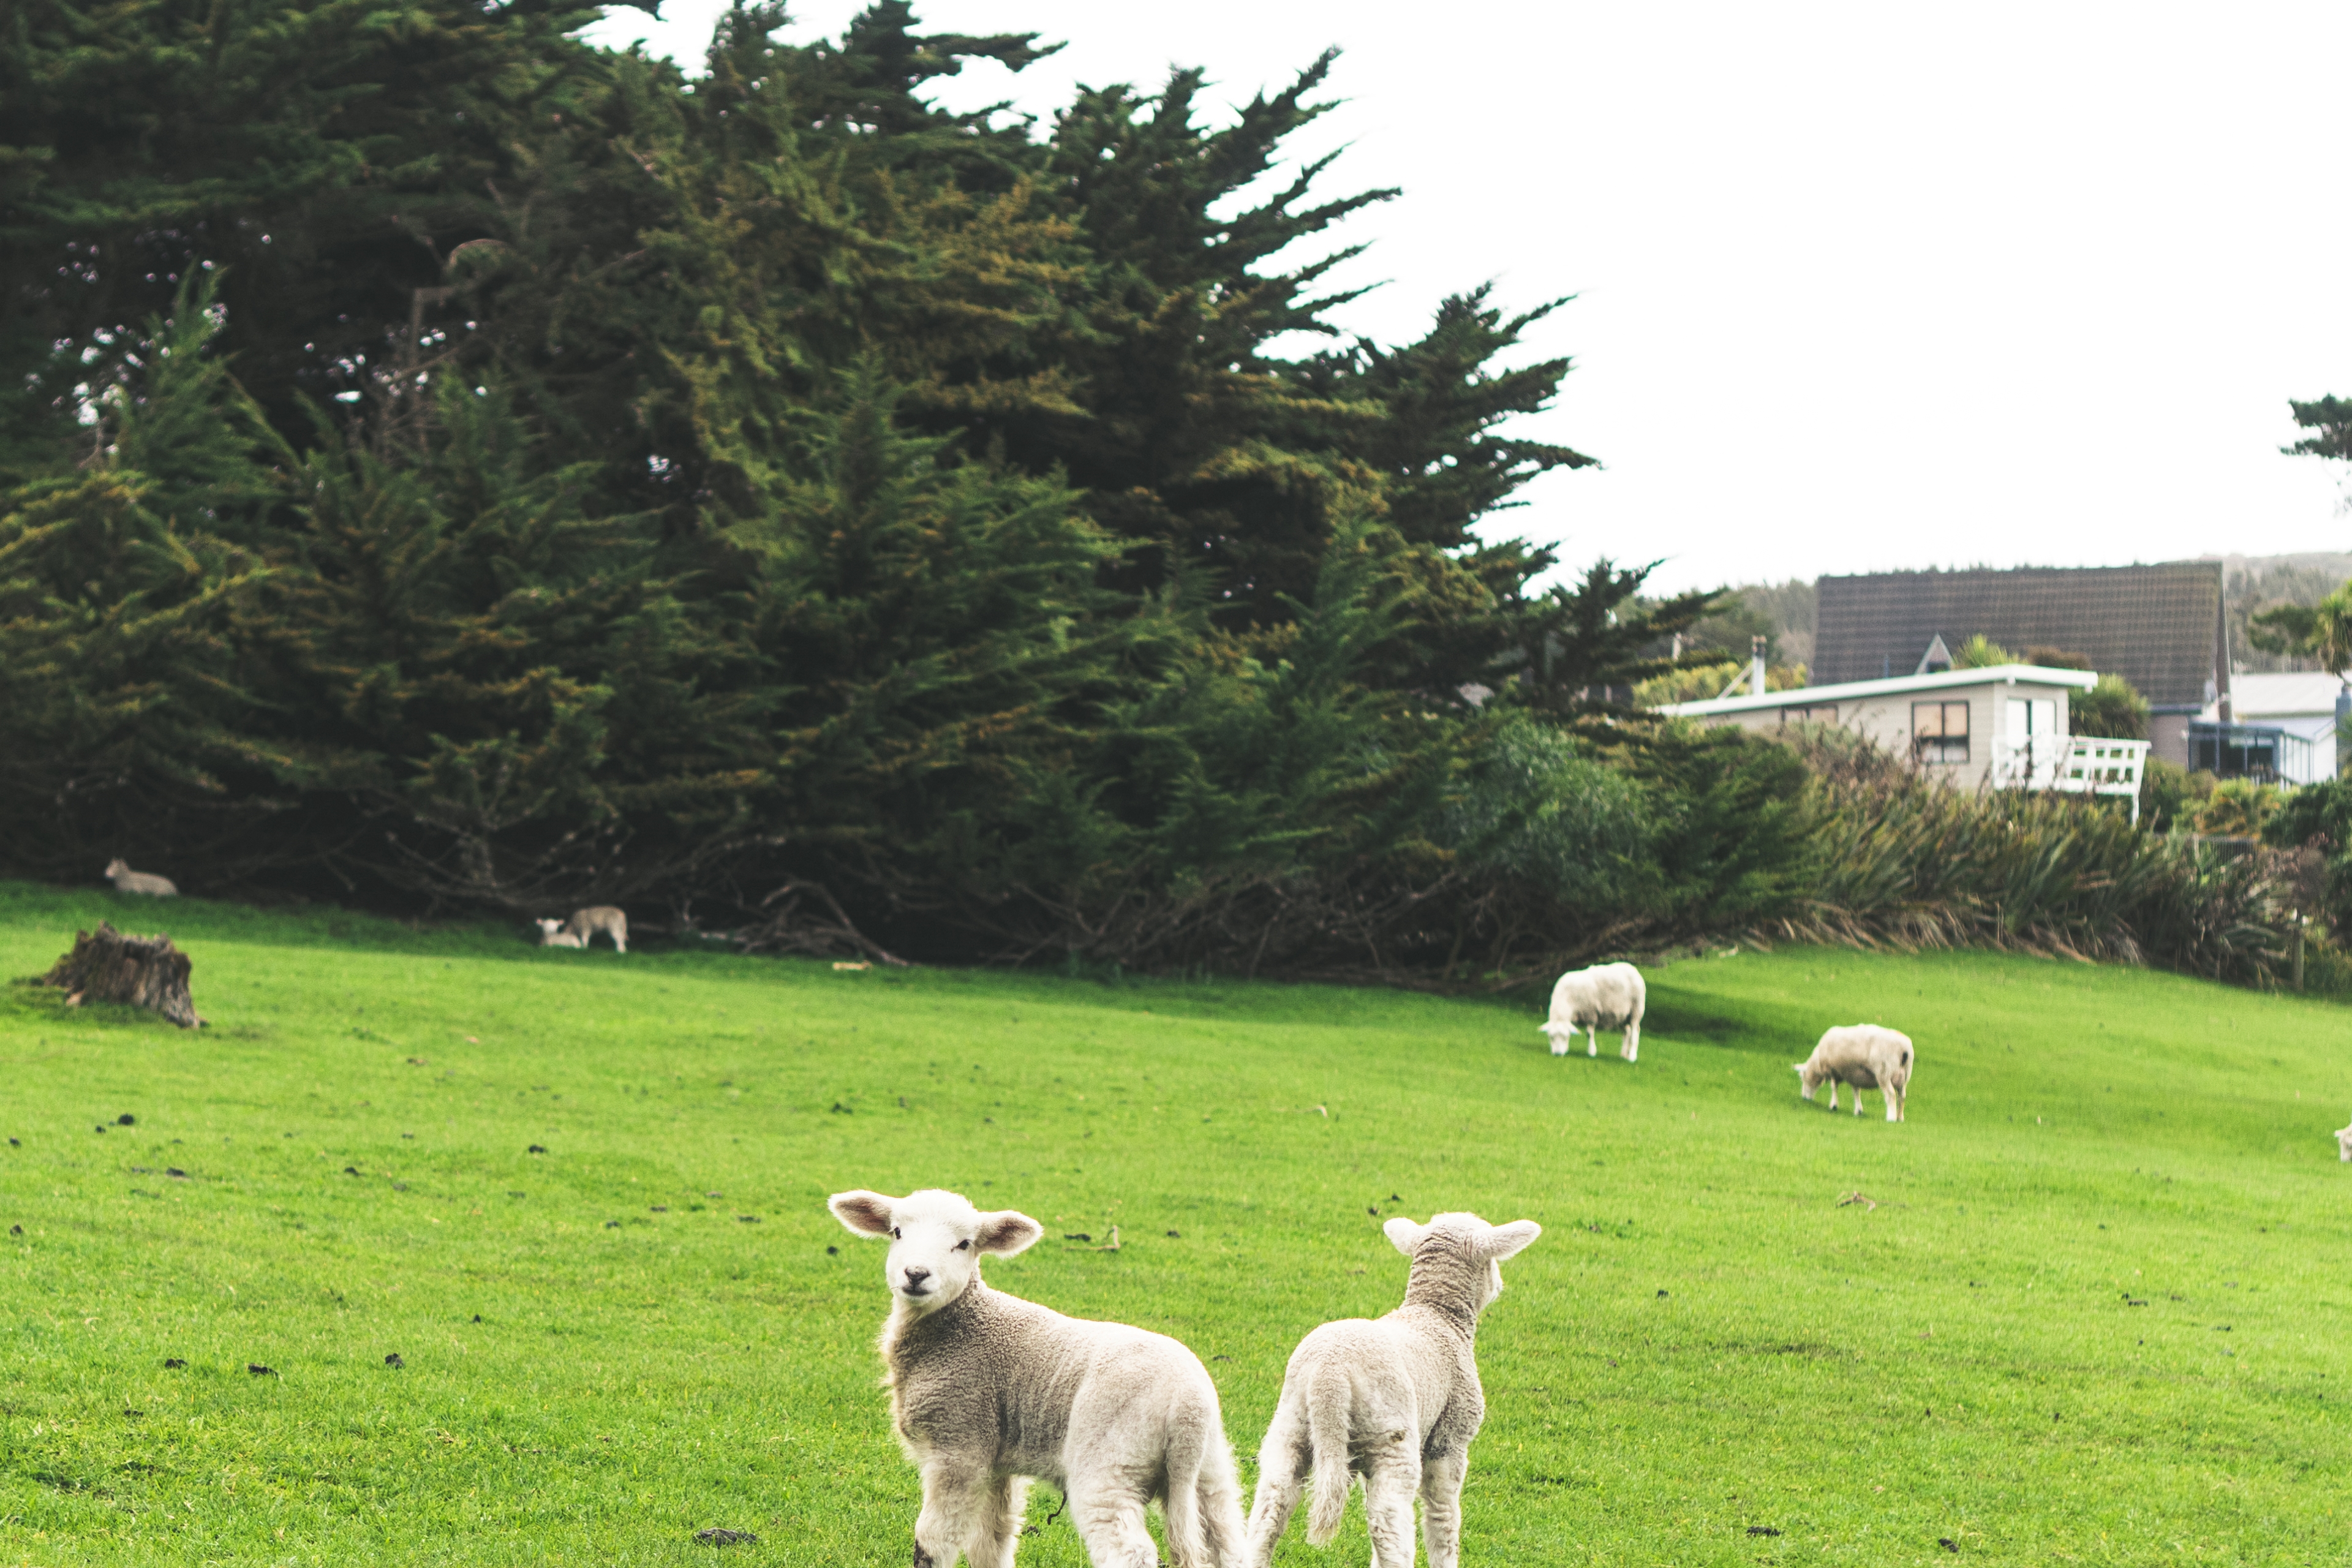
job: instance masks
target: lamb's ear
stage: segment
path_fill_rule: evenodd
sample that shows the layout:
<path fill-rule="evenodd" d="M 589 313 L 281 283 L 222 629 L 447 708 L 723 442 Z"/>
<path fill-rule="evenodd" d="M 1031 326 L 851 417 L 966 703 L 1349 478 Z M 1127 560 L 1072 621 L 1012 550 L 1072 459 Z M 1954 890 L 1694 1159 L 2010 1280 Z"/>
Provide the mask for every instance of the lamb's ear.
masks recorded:
<path fill-rule="evenodd" d="M 1012 1256 L 1024 1251 L 1043 1237 L 1043 1226 L 1039 1222 L 1016 1211 L 1005 1210 L 982 1215 L 975 1245 L 979 1253 L 985 1255 Z"/>
<path fill-rule="evenodd" d="M 1481 1251 L 1489 1258 L 1498 1262 L 1521 1251 L 1540 1236 L 1542 1227 L 1537 1222 L 1523 1220 L 1492 1227 L 1479 1244 Z"/>
<path fill-rule="evenodd" d="M 1796 1071 L 1801 1074 L 1804 1072 L 1808 1064 L 1802 1062 L 1792 1064 L 1792 1070 Z"/>
<path fill-rule="evenodd" d="M 887 1236 L 892 1228 L 892 1212 L 898 1200 L 867 1190 L 856 1190 L 834 1194 L 828 1201 L 828 1208 L 850 1231 L 869 1236 Z"/>
<path fill-rule="evenodd" d="M 1428 1233 L 1427 1227 L 1420 1225 L 1404 1216 L 1398 1215 L 1384 1222 L 1382 1228 L 1385 1235 L 1401 1253 L 1410 1258 Z"/>

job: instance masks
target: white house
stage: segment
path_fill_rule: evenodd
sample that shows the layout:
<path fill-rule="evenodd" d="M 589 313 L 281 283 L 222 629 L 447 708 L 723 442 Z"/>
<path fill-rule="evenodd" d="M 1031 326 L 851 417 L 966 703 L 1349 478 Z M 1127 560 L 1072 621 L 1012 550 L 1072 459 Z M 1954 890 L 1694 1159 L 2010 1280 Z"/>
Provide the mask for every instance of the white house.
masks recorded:
<path fill-rule="evenodd" d="M 1855 682 L 1931 667 L 1940 648 L 1944 663 L 1975 634 L 2012 651 L 2031 666 L 2084 668 L 2118 675 L 2149 701 L 2153 754 L 2182 766 L 2196 766 L 2190 730 L 2199 721 L 2243 722 L 2243 711 L 2233 710 L 2223 563 L 2210 559 L 2120 567 L 1979 569 L 1822 576 L 1817 583 L 1817 618 L 1811 674 L 1821 682 Z M 2212 737 L 2216 771 L 2231 772 L 2259 737 Z"/>
<path fill-rule="evenodd" d="M 2011 664 L 1759 692 L 1756 679 L 1747 694 L 1674 705 L 1659 710 L 1666 715 L 1769 731 L 1794 722 L 1841 726 L 1959 787 L 2048 789 L 2132 796 L 2136 816 L 2138 787 L 2149 742 L 2073 736 L 2068 721 L 2070 696 L 2095 687 L 2096 675 L 2081 670 Z"/>

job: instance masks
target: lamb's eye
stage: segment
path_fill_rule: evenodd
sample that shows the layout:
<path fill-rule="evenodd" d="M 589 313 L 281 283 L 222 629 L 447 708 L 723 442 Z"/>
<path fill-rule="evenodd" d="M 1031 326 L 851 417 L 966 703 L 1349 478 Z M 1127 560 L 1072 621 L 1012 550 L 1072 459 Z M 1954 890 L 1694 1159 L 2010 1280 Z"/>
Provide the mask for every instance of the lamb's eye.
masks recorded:
<path fill-rule="evenodd" d="M 900 1238 L 900 1231 L 898 1227 L 894 1226 L 890 1233 L 894 1240 Z"/>
<path fill-rule="evenodd" d="M 971 1243 L 968 1239 L 959 1241 L 954 1250 L 961 1251 L 970 1249 Z"/>

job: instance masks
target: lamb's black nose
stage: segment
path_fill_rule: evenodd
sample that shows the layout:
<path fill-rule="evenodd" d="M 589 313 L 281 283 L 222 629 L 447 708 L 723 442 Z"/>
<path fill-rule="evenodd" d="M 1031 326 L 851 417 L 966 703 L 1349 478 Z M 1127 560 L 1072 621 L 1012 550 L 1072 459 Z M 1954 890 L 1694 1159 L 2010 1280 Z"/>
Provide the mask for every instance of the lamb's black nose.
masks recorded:
<path fill-rule="evenodd" d="M 931 1271 L 927 1268 L 911 1267 L 903 1270 L 906 1285 L 910 1289 L 918 1289 L 929 1279 Z"/>

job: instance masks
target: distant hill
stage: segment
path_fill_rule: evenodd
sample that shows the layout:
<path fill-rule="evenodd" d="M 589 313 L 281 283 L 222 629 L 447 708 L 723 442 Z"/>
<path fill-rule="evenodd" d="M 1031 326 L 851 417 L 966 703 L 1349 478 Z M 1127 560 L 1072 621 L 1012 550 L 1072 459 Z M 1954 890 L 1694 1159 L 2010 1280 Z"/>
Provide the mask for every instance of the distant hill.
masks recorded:
<path fill-rule="evenodd" d="M 1769 658 L 1774 665 L 1811 665 L 1816 621 L 1816 595 L 1813 582 L 1792 579 L 1781 584 L 1744 584 L 1735 590 L 1738 601 L 1694 624 L 1683 641 L 1687 647 L 1720 647 L 1743 662 L 1748 655 L 1750 636 L 1762 633 L 1770 638 Z"/>
<path fill-rule="evenodd" d="M 2352 553 L 2311 552 L 2262 557 L 2224 554 L 2226 616 L 2230 628 L 2232 671 L 2259 672 L 2317 668 L 2313 661 L 2267 654 L 2252 647 L 2245 635 L 2250 616 L 2280 604 L 2314 605 L 2352 576 Z"/>

